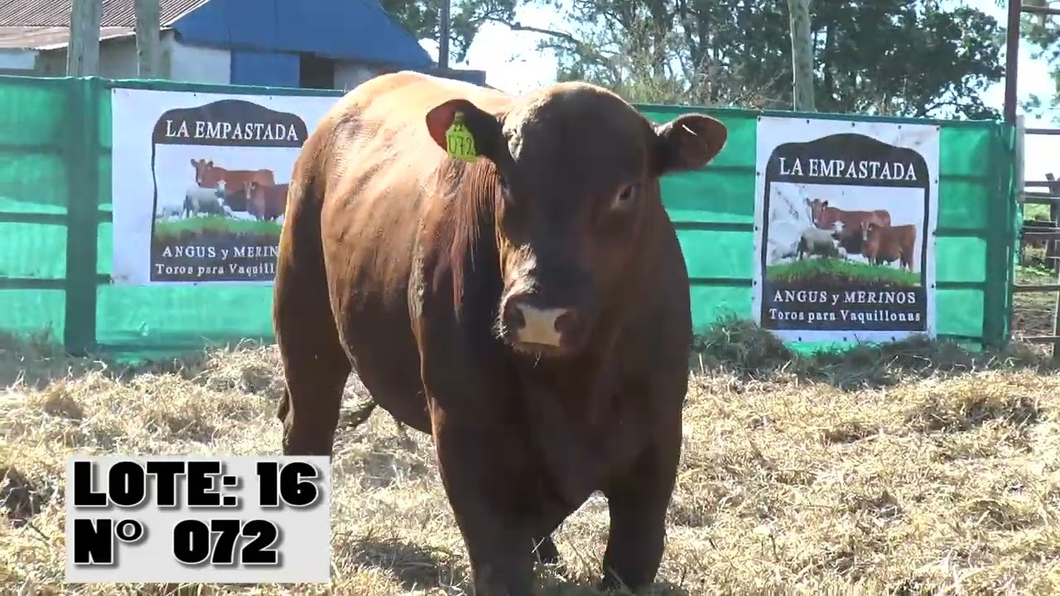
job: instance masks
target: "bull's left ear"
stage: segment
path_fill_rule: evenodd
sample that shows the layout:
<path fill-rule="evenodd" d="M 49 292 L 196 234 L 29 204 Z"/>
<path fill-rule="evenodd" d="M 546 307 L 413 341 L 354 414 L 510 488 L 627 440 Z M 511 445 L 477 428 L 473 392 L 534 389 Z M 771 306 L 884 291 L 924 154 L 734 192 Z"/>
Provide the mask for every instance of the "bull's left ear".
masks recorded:
<path fill-rule="evenodd" d="M 461 155 L 466 159 L 477 157 L 485 157 L 495 162 L 500 158 L 499 151 L 505 146 L 502 140 L 502 124 L 497 117 L 485 111 L 466 99 L 451 99 L 433 108 L 426 115 L 426 124 L 431 137 L 442 149 L 457 157 Z M 450 129 L 458 118 L 469 135 L 470 143 L 457 141 L 451 144 L 449 138 Z"/>
<path fill-rule="evenodd" d="M 727 140 L 727 128 L 722 122 L 709 116 L 698 114 L 684 114 L 670 121 L 654 127 L 657 138 L 654 160 L 655 176 L 696 169 L 706 165 L 722 150 Z"/>

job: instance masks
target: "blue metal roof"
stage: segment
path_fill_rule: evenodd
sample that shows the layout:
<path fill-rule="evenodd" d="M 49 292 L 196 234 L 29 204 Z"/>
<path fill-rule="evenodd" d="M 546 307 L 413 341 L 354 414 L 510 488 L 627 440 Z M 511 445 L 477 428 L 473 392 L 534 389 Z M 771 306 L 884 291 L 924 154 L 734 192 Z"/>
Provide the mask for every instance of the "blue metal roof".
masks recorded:
<path fill-rule="evenodd" d="M 431 68 L 435 63 L 412 34 L 394 20 L 374 0 L 210 0 L 204 5 L 177 19 L 172 26 L 186 43 L 238 49 L 312 53 L 332 58 L 376 63 L 411 69 Z"/>

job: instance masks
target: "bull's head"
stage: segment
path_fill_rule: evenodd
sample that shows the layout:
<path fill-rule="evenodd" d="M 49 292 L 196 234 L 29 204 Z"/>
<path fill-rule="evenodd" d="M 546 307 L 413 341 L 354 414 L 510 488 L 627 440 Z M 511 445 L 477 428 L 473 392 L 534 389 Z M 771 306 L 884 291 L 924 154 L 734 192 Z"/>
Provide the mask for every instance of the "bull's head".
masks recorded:
<path fill-rule="evenodd" d="M 872 234 L 877 228 L 881 227 L 881 223 L 876 216 L 872 216 L 863 220 L 862 220 L 860 225 L 862 238 L 862 242 L 868 242 L 870 234 Z"/>
<path fill-rule="evenodd" d="M 816 199 L 806 200 L 810 207 L 812 223 L 815 225 L 819 225 L 824 211 L 829 205 L 827 200 Z"/>
<path fill-rule="evenodd" d="M 579 352 L 614 298 L 622 294 L 638 252 L 649 249 L 642 239 L 648 226 L 665 220 L 658 180 L 664 174 L 700 168 L 712 160 L 726 143 L 727 129 L 720 121 L 701 114 L 684 114 L 668 122 L 654 125 L 618 96 L 601 88 L 579 83 L 565 83 L 516 101 L 503 111 L 488 112 L 464 99 L 447 100 L 425 115 L 430 135 L 443 148 L 447 147 L 446 132 L 459 112 L 474 141 L 474 154 L 487 160 L 487 188 L 494 194 L 495 227 L 503 289 L 497 311 L 495 333 L 516 350 L 536 356 L 556 356 Z"/>
<path fill-rule="evenodd" d="M 216 188 L 218 183 L 218 179 L 214 171 L 214 162 L 211 160 L 199 159 L 191 159 L 191 164 L 195 171 L 195 176 L 196 184 L 203 188 Z"/>

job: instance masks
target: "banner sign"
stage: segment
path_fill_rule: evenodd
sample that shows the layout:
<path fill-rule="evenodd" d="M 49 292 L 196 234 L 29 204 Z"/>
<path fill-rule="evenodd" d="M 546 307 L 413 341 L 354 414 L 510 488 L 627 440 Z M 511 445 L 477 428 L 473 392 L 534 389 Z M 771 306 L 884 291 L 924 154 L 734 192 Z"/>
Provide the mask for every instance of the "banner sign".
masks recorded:
<path fill-rule="evenodd" d="M 756 322 L 786 341 L 894 341 L 916 333 L 935 337 L 935 245 L 939 168 L 939 126 L 818 119 L 760 117 L 757 130 L 755 270 L 752 312 Z"/>
<path fill-rule="evenodd" d="M 112 183 L 114 233 L 112 279 L 117 285 L 196 284 L 210 282 L 270 284 L 274 278 L 277 249 L 292 167 L 310 131 L 338 98 L 317 96 L 277 96 L 214 94 L 117 88 L 112 91 L 113 128 Z"/>

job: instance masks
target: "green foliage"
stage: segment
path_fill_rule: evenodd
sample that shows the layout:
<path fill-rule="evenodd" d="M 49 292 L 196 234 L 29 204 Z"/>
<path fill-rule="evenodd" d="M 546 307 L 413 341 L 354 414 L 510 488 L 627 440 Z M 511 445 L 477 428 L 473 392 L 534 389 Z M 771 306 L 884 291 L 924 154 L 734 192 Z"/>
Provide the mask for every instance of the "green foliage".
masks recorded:
<path fill-rule="evenodd" d="M 462 62 L 479 28 L 486 22 L 504 23 L 514 30 L 544 34 L 538 47 L 558 57 L 558 80 L 587 80 L 610 88 L 632 101 L 649 103 L 727 105 L 765 109 L 791 109 L 791 51 L 787 0 L 575 0 L 463 0 L 452 5 L 451 57 Z M 816 72 L 815 101 L 818 111 L 920 117 L 997 118 L 998 112 L 984 104 L 981 92 L 1004 75 L 1000 57 L 1004 41 L 1002 26 L 991 16 L 958 3 L 945 4 L 935 0 L 819 0 L 811 3 Z M 419 38 L 437 39 L 441 0 L 382 0 L 382 7 Z M 553 31 L 516 22 L 516 8 L 529 5 L 550 6 L 565 19 L 569 31 Z"/>
<path fill-rule="evenodd" d="M 1033 59 L 1044 59 L 1049 66 L 1054 82 L 1055 91 L 1052 97 L 1043 98 L 1033 93 L 1022 105 L 1025 111 L 1032 114 L 1043 114 L 1045 110 L 1060 108 L 1060 18 L 1030 14 L 1024 14 L 1021 20 L 1021 45 L 1027 45 Z M 1060 3 L 1053 0 L 1023 0 L 1024 5 L 1031 6 L 1060 8 Z M 1060 118 L 1052 117 L 1053 123 L 1060 123 Z"/>
<path fill-rule="evenodd" d="M 220 232 L 235 235 L 252 235 L 279 234 L 281 226 L 275 222 L 252 220 L 244 220 L 213 216 L 205 216 L 174 221 L 156 222 L 154 234 L 156 238 L 163 238 L 178 237 L 187 233 L 204 232 Z"/>
<path fill-rule="evenodd" d="M 827 258 L 808 258 L 767 267 L 766 278 L 771 281 L 786 282 L 828 282 L 834 284 L 867 283 L 874 284 L 886 284 L 902 286 L 919 286 L 922 278 L 919 274 L 884 265 L 876 265 L 843 259 Z"/>
<path fill-rule="evenodd" d="M 558 57 L 558 80 L 586 80 L 611 88 L 633 102 L 726 105 L 765 109 L 791 109 L 791 51 L 787 0 L 574 0 L 463 0 L 452 5 L 451 58 L 463 61 L 478 29 L 486 22 L 504 23 L 514 30 L 538 32 L 544 36 L 538 47 Z M 983 103 L 982 91 L 1002 78 L 1003 27 L 992 17 L 976 9 L 936 0 L 819 0 L 811 3 L 816 72 L 815 101 L 818 111 L 919 117 L 996 118 L 1000 114 Z M 418 38 L 437 39 L 441 0 L 382 0 L 382 6 Z M 525 25 L 514 20 L 517 8 L 531 5 L 552 7 L 566 20 L 569 31 L 556 31 Z"/>
<path fill-rule="evenodd" d="M 450 58 L 455 61 L 464 61 L 477 32 L 482 25 L 490 21 L 509 23 L 514 19 L 516 7 L 527 2 L 525 0 L 463 0 L 459 2 L 452 2 L 450 10 Z M 440 12 L 442 7 L 442 0 L 381 0 L 381 6 L 418 39 L 431 39 L 437 41 L 439 37 Z"/>
<path fill-rule="evenodd" d="M 1049 220 L 1049 205 L 1033 204 L 1024 204 L 1024 219 L 1037 220 Z"/>
<path fill-rule="evenodd" d="M 612 88 L 633 101 L 791 109 L 791 47 L 786 0 L 747 1 L 741 0 L 578 0 L 568 16 L 578 31 L 570 39 L 557 37 L 544 44 L 560 56 L 559 78 L 589 80 Z M 999 115 L 983 103 L 981 92 L 1004 74 L 999 55 L 1004 42 L 998 21 L 981 11 L 961 6 L 943 10 L 935 0 L 854 0 L 846 2 L 811 2 L 816 71 L 816 106 L 821 111 L 914 116 L 992 118 Z"/>

